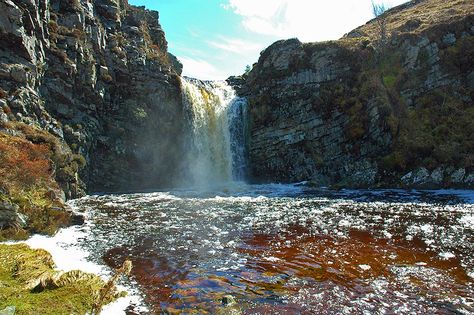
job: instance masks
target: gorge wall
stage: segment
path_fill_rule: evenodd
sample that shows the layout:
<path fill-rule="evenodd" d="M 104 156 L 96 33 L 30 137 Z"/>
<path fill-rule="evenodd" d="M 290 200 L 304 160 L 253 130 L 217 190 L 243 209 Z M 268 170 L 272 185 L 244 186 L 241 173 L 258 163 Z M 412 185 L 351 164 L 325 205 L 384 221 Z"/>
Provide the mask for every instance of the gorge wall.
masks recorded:
<path fill-rule="evenodd" d="M 33 232 L 50 232 L 51 223 L 63 224 L 68 220 L 61 211 L 66 199 L 81 196 L 87 191 L 109 191 L 141 189 L 175 184 L 174 179 L 178 179 L 183 171 L 181 159 L 185 145 L 186 127 L 180 77 L 182 65 L 167 50 L 167 43 L 156 12 L 129 5 L 126 0 L 0 0 L 0 229 L 24 227 Z"/>
<path fill-rule="evenodd" d="M 474 180 L 474 3 L 469 1 L 448 1 L 427 0 L 413 1 L 385 12 L 382 16 L 351 32 L 339 40 L 319 43 L 302 43 L 296 39 L 278 41 L 262 52 L 259 60 L 248 74 L 235 81 L 241 95 L 248 96 L 250 112 L 249 166 L 254 181 L 279 181 L 286 182 L 309 181 L 318 186 L 361 187 L 387 186 L 392 187 L 473 187 Z"/>
<path fill-rule="evenodd" d="M 4 127 L 22 123 L 46 131 L 66 144 L 73 153 L 82 155 L 85 159 L 85 167 L 80 176 L 90 190 L 106 190 L 127 189 L 172 184 L 169 178 L 175 178 L 180 171 L 179 157 L 185 128 L 179 76 L 181 71 L 181 66 L 174 57 L 168 54 L 166 40 L 158 20 L 158 13 L 128 5 L 126 1 L 112 0 L 85 1 L 73 0 L 61 1 L 57 0 L 9 0 L 0 2 L 0 36 L 1 120 Z M 77 181 L 74 171 L 60 179 L 71 196 L 83 188 Z"/>
<path fill-rule="evenodd" d="M 474 2 L 461 0 L 417 0 L 395 8 L 336 41 L 304 44 L 296 39 L 278 41 L 264 51 L 250 73 L 228 81 L 249 101 L 234 116 L 248 115 L 248 122 L 230 125 L 229 129 L 239 128 L 237 144 L 247 136 L 247 145 L 227 148 L 243 157 L 248 151 L 248 161 L 241 162 L 237 179 L 248 173 L 253 182 L 286 182 L 309 181 L 317 186 L 354 187 L 474 187 Z M 185 157 L 197 128 L 190 125 L 190 92 L 182 91 L 181 64 L 167 51 L 167 43 L 156 12 L 129 5 L 126 0 L 0 0 L 0 229 L 9 228 L 16 233 L 20 227 L 32 232 L 50 232 L 71 218 L 63 213 L 66 199 L 81 196 L 87 192 L 129 190 L 173 186 L 181 182 L 192 164 Z M 201 82 L 191 88 L 207 106 L 218 104 L 205 86 L 213 84 Z M 214 128 L 214 134 L 223 134 Z"/>

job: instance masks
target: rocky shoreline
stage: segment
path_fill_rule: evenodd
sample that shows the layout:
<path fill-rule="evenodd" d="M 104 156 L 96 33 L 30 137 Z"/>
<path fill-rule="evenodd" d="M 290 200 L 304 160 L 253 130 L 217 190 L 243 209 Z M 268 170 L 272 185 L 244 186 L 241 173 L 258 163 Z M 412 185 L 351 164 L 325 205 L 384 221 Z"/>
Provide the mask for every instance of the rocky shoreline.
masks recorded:
<path fill-rule="evenodd" d="M 7 298 L 0 303 L 0 310 L 10 307 L 14 314 L 34 313 L 41 312 L 45 314 L 57 314 L 57 310 L 68 311 L 75 313 L 89 313 L 96 302 L 99 291 L 114 274 L 114 270 L 104 265 L 92 261 L 89 257 L 90 253 L 81 248 L 80 243 L 81 238 L 88 237 L 88 230 L 87 223 L 82 226 L 78 225 L 64 228 L 53 236 L 35 235 L 23 241 L 0 243 L 1 250 L 0 261 L 0 272 L 2 276 L 1 283 L 5 284 L 17 291 L 16 286 L 21 286 L 23 290 L 22 279 L 32 279 L 37 276 L 45 259 L 48 263 L 48 270 L 56 275 L 56 282 L 61 283 L 59 276 L 68 274 L 75 275 L 73 281 L 56 286 L 47 286 L 41 294 L 35 291 L 24 290 L 19 299 Z M 140 293 L 127 279 L 118 283 L 112 292 L 116 292 L 115 297 L 107 300 L 100 314 L 108 315 L 125 314 L 125 310 L 133 308 L 135 312 L 143 312 L 147 310 Z M 10 274 L 12 264 L 22 263 L 15 259 L 25 256 L 29 257 L 25 263 L 39 265 L 33 270 L 25 270 L 25 274 L 19 278 L 18 273 Z M 54 307 L 45 302 L 56 294 L 56 289 L 60 289 L 61 301 L 50 302 L 56 306 Z M 1 289 L 2 296 L 6 297 L 9 293 Z M 66 296 L 73 293 L 74 298 Z M 83 282 L 88 280 L 92 285 Z"/>

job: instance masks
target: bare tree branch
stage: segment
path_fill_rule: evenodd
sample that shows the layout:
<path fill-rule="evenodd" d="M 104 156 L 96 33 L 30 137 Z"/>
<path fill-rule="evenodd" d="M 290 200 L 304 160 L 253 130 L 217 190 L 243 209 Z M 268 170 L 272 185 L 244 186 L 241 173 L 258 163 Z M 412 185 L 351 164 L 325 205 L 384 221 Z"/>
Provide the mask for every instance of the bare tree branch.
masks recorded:
<path fill-rule="evenodd" d="M 372 11 L 375 18 L 375 22 L 377 26 L 377 34 L 376 32 L 377 40 L 377 49 L 381 51 L 385 46 L 387 42 L 388 38 L 387 31 L 387 17 L 383 13 L 389 8 L 386 4 L 382 2 L 380 3 L 376 3 L 372 0 Z"/>

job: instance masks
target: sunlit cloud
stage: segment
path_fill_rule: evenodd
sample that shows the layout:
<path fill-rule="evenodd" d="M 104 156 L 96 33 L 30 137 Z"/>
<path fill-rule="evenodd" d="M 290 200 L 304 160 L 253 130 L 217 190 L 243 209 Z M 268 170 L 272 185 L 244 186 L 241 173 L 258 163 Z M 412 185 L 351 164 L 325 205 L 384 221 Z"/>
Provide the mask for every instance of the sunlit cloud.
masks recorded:
<path fill-rule="evenodd" d="M 226 77 L 226 74 L 221 71 L 212 65 L 208 62 L 204 60 L 181 56 L 177 58 L 179 59 L 183 65 L 183 75 L 185 76 L 207 80 L 218 80 Z"/>
<path fill-rule="evenodd" d="M 226 38 L 222 36 L 215 40 L 208 41 L 208 44 L 218 49 L 233 53 L 245 55 L 248 54 L 254 54 L 260 52 L 265 46 L 260 43 L 253 42 L 235 38 Z"/>
<path fill-rule="evenodd" d="M 231 10 L 242 17 L 242 26 L 249 31 L 260 34 L 272 36 L 278 38 L 284 38 L 297 37 L 303 41 L 319 41 L 339 38 L 356 27 L 363 24 L 372 18 L 371 13 L 371 0 L 334 0 L 330 1 L 310 0 L 228 0 L 227 5 L 223 7 Z M 406 2 L 406 0 L 395 0 L 388 2 L 384 2 L 389 6 L 393 6 Z"/>
<path fill-rule="evenodd" d="M 227 15 L 231 12 L 236 15 L 237 19 L 230 19 L 238 25 L 222 25 L 222 29 L 208 29 L 200 24 L 186 26 L 185 35 L 179 35 L 186 39 L 170 45 L 179 57 L 184 66 L 184 75 L 208 80 L 224 79 L 231 75 L 237 75 L 243 73 L 246 65 L 251 65 L 258 60 L 260 52 L 276 40 L 295 37 L 304 42 L 310 42 L 337 39 L 357 27 L 372 19 L 371 0 L 334 0 L 330 1 L 314 0 L 223 0 L 221 6 Z M 389 7 L 403 3 L 406 0 L 392 0 L 391 3 L 385 2 Z"/>

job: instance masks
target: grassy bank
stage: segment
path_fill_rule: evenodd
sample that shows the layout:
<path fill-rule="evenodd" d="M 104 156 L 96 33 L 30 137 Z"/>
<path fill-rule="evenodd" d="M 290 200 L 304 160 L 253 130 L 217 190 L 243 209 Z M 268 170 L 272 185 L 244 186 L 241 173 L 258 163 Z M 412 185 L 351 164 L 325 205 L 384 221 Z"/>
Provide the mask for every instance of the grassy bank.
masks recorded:
<path fill-rule="evenodd" d="M 82 314 L 91 313 L 96 303 L 102 300 L 103 304 L 107 304 L 114 300 L 121 295 L 112 283 L 106 283 L 96 275 L 79 271 L 64 272 L 55 270 L 53 259 L 49 253 L 40 249 L 32 249 L 24 244 L 8 245 L 0 244 L 0 310 L 10 306 L 14 306 L 17 314 Z M 104 288 L 109 288 L 104 299 Z"/>

